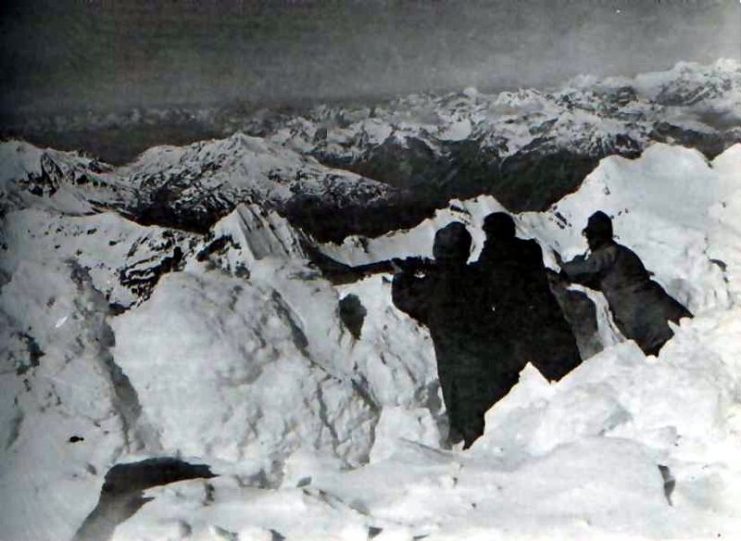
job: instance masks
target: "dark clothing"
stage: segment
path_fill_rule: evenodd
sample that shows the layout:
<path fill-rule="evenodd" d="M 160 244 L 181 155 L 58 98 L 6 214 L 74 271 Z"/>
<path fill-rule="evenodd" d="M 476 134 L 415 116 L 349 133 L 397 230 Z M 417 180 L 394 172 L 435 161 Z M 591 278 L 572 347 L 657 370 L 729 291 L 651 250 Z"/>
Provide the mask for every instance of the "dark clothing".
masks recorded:
<path fill-rule="evenodd" d="M 492 290 L 491 296 L 500 316 L 502 331 L 509 336 L 514 346 L 514 354 L 523 365 L 530 361 L 549 380 L 559 380 L 580 363 L 581 359 L 574 335 L 555 297 L 551 291 L 540 247 L 536 241 L 513 238 L 487 240 L 477 264 L 486 276 Z"/>
<path fill-rule="evenodd" d="M 489 298 L 480 272 L 472 266 L 442 267 L 438 265 L 426 271 L 425 276 L 416 276 L 411 272 L 403 272 L 393 276 L 392 297 L 395 306 L 429 328 L 434 345 L 439 379 L 451 426 L 451 438 L 454 442 L 461 435 L 468 446 L 483 433 L 485 412 L 498 400 L 503 397 L 517 381 L 519 370 L 512 370 L 511 357 L 506 344 L 496 339 L 499 334 Z"/>
<path fill-rule="evenodd" d="M 691 313 L 682 305 L 666 293 L 660 285 L 650 279 L 650 275 L 637 255 L 627 247 L 618 244 L 611 239 L 599 245 L 587 258 L 580 258 L 562 264 L 562 273 L 570 280 L 602 291 L 608 302 L 616 325 L 626 338 L 634 340 L 645 353 L 655 355 L 673 335 L 667 321 L 677 322 L 684 317 L 692 317 Z"/>

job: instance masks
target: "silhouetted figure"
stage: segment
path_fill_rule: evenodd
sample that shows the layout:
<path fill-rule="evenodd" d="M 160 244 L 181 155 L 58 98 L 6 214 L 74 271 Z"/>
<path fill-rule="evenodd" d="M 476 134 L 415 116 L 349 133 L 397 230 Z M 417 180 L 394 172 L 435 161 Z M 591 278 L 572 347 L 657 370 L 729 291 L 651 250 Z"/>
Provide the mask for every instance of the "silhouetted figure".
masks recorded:
<path fill-rule="evenodd" d="M 483 224 L 486 240 L 477 264 L 490 282 L 491 295 L 499 317 L 501 331 L 511 337 L 515 358 L 523 364 L 530 362 L 549 380 L 558 380 L 578 365 L 581 361 L 577 343 L 570 326 L 551 290 L 543 261 L 541 248 L 536 241 L 520 239 L 515 236 L 515 223 L 511 216 L 503 211 L 487 215 Z"/>
<path fill-rule="evenodd" d="M 451 427 L 451 441 L 455 442 L 464 439 L 466 449 L 484 432 L 484 413 L 516 383 L 519 372 L 513 365 L 508 345 L 497 330 L 495 318 L 486 285 L 478 269 L 467 263 L 471 246 L 471 236 L 462 223 L 454 222 L 437 232 L 433 245 L 434 263 L 425 265 L 424 269 L 406 268 L 394 276 L 392 288 L 393 302 L 397 307 L 428 327 L 434 343 L 439 379 Z"/>
<path fill-rule="evenodd" d="M 646 355 L 656 355 L 664 344 L 674 335 L 667 321 L 677 322 L 684 317 L 692 317 L 691 313 L 681 304 L 667 294 L 661 286 L 650 279 L 650 273 L 646 270 L 639 257 L 630 249 L 613 241 L 612 220 L 603 212 L 597 211 L 589 218 L 587 226 L 584 230 L 591 252 L 587 257 L 580 257 L 568 262 L 558 261 L 562 269 L 561 274 L 571 281 L 602 291 L 607 300 L 616 325 L 626 338 L 634 340 Z"/>

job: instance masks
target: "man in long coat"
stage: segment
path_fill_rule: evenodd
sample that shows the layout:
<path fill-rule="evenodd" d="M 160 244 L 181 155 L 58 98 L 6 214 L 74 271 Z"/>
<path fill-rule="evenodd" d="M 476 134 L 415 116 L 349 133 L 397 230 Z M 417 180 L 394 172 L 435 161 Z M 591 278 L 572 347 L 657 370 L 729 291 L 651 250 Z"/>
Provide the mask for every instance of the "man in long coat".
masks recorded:
<path fill-rule="evenodd" d="M 662 346 L 674 335 L 667 321 L 678 322 L 681 318 L 693 316 L 686 308 L 672 297 L 657 283 L 653 281 L 640 259 L 631 249 L 614 242 L 611 218 L 603 212 L 597 211 L 589 218 L 587 226 L 583 232 L 587 239 L 591 253 L 586 258 L 577 258 L 569 262 L 561 262 L 561 275 L 571 281 L 602 291 L 607 300 L 616 325 L 626 338 L 634 340 L 646 355 L 657 355 Z"/>
<path fill-rule="evenodd" d="M 536 241 L 516 238 L 515 222 L 506 212 L 496 212 L 487 216 L 483 224 L 486 240 L 477 264 L 488 279 L 493 300 L 503 325 L 502 330 L 511 337 L 515 356 L 523 363 L 531 362 L 548 380 L 559 380 L 579 364 L 581 360 L 575 337 L 555 297 L 551 291 L 540 247 Z"/>

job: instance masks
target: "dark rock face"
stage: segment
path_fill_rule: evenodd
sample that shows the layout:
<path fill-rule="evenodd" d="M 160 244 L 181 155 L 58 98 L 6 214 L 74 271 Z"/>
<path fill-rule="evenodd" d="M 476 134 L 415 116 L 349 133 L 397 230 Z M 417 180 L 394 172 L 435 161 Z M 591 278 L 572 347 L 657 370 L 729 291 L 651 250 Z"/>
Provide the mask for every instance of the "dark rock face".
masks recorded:
<path fill-rule="evenodd" d="M 164 227 L 179 229 L 200 234 L 206 234 L 211 226 L 234 209 L 238 202 L 221 198 L 216 198 L 205 194 L 197 199 L 180 199 L 180 193 L 170 187 L 162 187 L 153 191 L 148 202 L 136 206 L 128 210 L 134 221 L 143 225 L 157 225 Z"/>
<path fill-rule="evenodd" d="M 729 145 L 728 137 L 716 132 L 702 132 L 674 125 L 668 122 L 662 122 L 657 124 L 652 134 L 653 138 L 658 141 L 682 145 L 692 148 L 695 148 L 704 154 L 708 159 L 712 159 L 723 152 Z"/>
<path fill-rule="evenodd" d="M 292 198 L 279 211 L 293 226 L 303 230 L 321 242 L 340 242 L 350 235 L 358 235 L 374 237 L 399 229 L 412 227 L 433 214 L 436 206 L 426 201 L 421 202 L 411 195 L 398 197 L 388 201 L 380 201 L 367 205 L 361 203 L 340 205 L 333 204 L 317 196 L 306 195 Z"/>
<path fill-rule="evenodd" d="M 411 227 L 433 214 L 435 210 L 446 207 L 452 198 L 465 199 L 485 194 L 491 194 L 506 207 L 516 212 L 545 210 L 565 195 L 577 189 L 583 180 L 612 149 L 593 155 L 587 155 L 563 149 L 530 147 L 502 160 L 494 150 L 482 148 L 477 141 L 472 140 L 445 144 L 443 157 L 432 153 L 423 141 L 413 140 L 407 149 L 395 143 L 385 143 L 354 163 L 348 164 L 326 156 L 317 156 L 331 166 L 343 166 L 352 171 L 402 189 L 394 198 L 373 206 L 344 206 L 328 210 L 326 202 L 299 196 L 288 204 L 286 214 L 293 224 L 304 229 L 320 239 L 338 242 L 350 234 L 377 236 L 397 229 Z M 623 155 L 635 158 L 641 150 L 627 143 Z"/>
<path fill-rule="evenodd" d="M 180 270 L 184 264 L 183 249 L 179 246 L 173 246 L 170 252 L 169 247 L 173 245 L 174 240 L 171 238 L 167 238 L 161 254 L 153 260 L 148 260 L 122 269 L 119 274 L 119 280 L 121 284 L 127 287 L 141 299 L 147 299 L 163 274 Z"/>
<path fill-rule="evenodd" d="M 514 212 L 535 211 L 545 210 L 565 195 L 577 189 L 583 180 L 596 166 L 602 156 L 586 156 L 563 150 L 548 153 L 538 152 L 534 153 L 522 152 L 502 162 L 499 176 L 491 181 L 490 193 L 506 207 Z"/>
<path fill-rule="evenodd" d="M 584 178 L 611 149 L 605 149 L 602 153 L 588 155 L 557 148 L 540 148 L 534 144 L 511 156 L 502 159 L 494 149 L 483 148 L 478 141 L 472 140 L 444 144 L 442 155 L 435 154 L 422 140 L 410 139 L 407 146 L 387 141 L 353 163 L 345 163 L 325 154 L 318 154 L 317 158 L 332 166 L 341 167 L 402 189 L 397 201 L 400 208 L 407 207 L 411 210 L 424 207 L 424 211 L 415 213 L 423 219 L 431 215 L 435 209 L 442 208 L 453 198 L 465 199 L 484 194 L 492 195 L 514 212 L 543 210 L 577 188 Z M 634 157 L 640 154 L 640 149 L 633 150 L 629 148 L 623 155 Z M 397 225 L 378 234 L 409 225 L 385 221 L 382 222 Z"/>
<path fill-rule="evenodd" d="M 425 141 L 412 137 L 406 139 L 403 144 L 392 138 L 388 138 L 380 145 L 371 147 L 367 154 L 361 159 L 349 164 L 348 168 L 360 174 L 386 183 L 392 186 L 404 189 L 412 189 L 425 187 L 429 183 L 435 184 L 435 181 L 446 168 L 447 162 L 436 154 Z M 329 164 L 335 161 L 331 155 L 324 153 L 318 153 L 317 157 Z"/>

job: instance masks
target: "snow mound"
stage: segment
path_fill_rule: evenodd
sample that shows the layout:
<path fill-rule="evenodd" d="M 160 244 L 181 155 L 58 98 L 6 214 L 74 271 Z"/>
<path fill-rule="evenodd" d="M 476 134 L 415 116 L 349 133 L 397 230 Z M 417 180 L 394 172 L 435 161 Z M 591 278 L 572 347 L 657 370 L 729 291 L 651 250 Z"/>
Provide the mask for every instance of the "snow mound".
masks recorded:
<path fill-rule="evenodd" d="M 362 468 L 342 472 L 334 463 L 300 452 L 286 463 L 287 475 L 281 488 L 245 488 L 227 471 L 205 488 L 203 482 L 188 482 L 150 491 L 155 500 L 117 529 L 114 539 L 184 539 L 191 534 L 207 540 L 230 535 L 254 539 L 268 538 L 272 531 L 287 539 L 436 539 L 606 539 L 733 538 L 741 533 L 741 519 L 735 506 L 741 491 L 738 436 L 741 425 L 738 360 L 741 341 L 739 309 L 703 315 L 684 327 L 657 360 L 649 361 L 633 343 L 621 344 L 592 358 L 559 383 L 550 385 L 530 366 L 507 397 L 487 414 L 487 432 L 468 452 L 444 451 L 432 443 L 397 442 L 392 448 L 377 449 L 377 460 Z M 377 432 L 397 422 L 391 410 L 385 410 Z M 404 422 L 404 429 L 411 437 L 425 421 L 423 415 L 414 423 Z M 184 507 L 181 500 L 202 501 L 205 489 L 210 493 L 210 504 Z"/>
<path fill-rule="evenodd" d="M 732 299 L 727 267 L 737 265 L 738 260 L 731 255 L 715 257 L 717 251 L 726 251 L 716 239 L 729 227 L 737 227 L 739 223 L 728 217 L 724 221 L 713 215 L 713 208 L 723 209 L 739 197 L 741 145 L 736 145 L 710 163 L 697 151 L 660 144 L 655 144 L 647 149 L 639 160 L 627 160 L 617 157 L 604 159 L 575 194 L 566 197 L 554 206 L 547 221 L 542 223 L 545 235 L 553 239 L 554 247 L 563 250 L 565 256 L 573 256 L 585 245 L 579 234 L 591 213 L 599 209 L 611 215 L 617 238 L 636 252 L 667 291 L 696 312 L 737 303 L 739 298 Z M 729 258 L 728 265 L 721 257 Z"/>
<path fill-rule="evenodd" d="M 333 368 L 322 366 L 325 359 L 313 360 L 303 325 L 279 290 L 233 278 L 217 272 L 192 273 L 184 272 L 166 276 L 147 303 L 117 318 L 112 325 L 118 342 L 113 351 L 115 359 L 139 391 L 142 406 L 158 430 L 164 449 L 171 453 L 235 461 L 247 459 L 271 461 L 303 446 L 334 452 L 339 457 L 357 466 L 366 457 L 371 443 L 372 413 L 360 395 L 355 394 L 351 381 Z M 270 265 L 269 273 L 301 272 L 261 261 L 255 266 Z M 312 296 L 310 287 L 304 286 L 305 302 L 321 302 L 322 291 Z"/>

